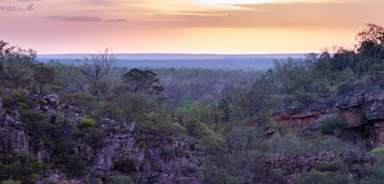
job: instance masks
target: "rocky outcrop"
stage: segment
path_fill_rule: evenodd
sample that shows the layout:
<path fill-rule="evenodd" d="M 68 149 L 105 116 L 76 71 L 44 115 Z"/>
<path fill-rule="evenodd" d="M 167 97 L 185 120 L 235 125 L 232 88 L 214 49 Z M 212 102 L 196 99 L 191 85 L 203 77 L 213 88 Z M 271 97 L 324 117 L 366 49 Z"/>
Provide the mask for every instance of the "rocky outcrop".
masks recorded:
<path fill-rule="evenodd" d="M 317 121 L 329 118 L 330 117 L 337 113 L 337 109 L 334 108 L 336 102 L 332 99 L 323 99 L 322 101 L 318 103 L 312 104 L 304 108 L 294 108 L 287 110 L 278 111 L 272 114 L 276 122 L 282 123 L 287 126 L 299 129 L 303 129 Z"/>
<path fill-rule="evenodd" d="M 4 153 L 13 152 L 11 153 L 20 152 L 29 153 L 29 146 L 27 136 L 24 130 L 24 124 L 20 121 L 20 117 L 18 112 L 19 111 L 15 110 L 12 112 L 13 116 L 10 115 L 4 112 L 6 111 L 3 108 L 2 101 L 0 98 L 0 153 Z"/>
<path fill-rule="evenodd" d="M 322 153 L 309 154 L 291 155 L 292 156 L 284 155 L 268 155 L 257 158 L 248 170 L 249 171 L 248 179 L 248 183 L 261 184 L 283 183 L 286 184 L 294 184 L 294 175 L 303 172 L 308 172 L 314 169 L 320 170 L 335 169 L 347 173 L 348 169 L 351 164 L 370 165 L 375 161 L 373 157 L 367 154 L 350 153 L 324 152 Z"/>
<path fill-rule="evenodd" d="M 384 144 L 384 90 L 379 87 L 372 87 L 370 88 L 360 89 L 352 92 L 334 97 L 335 99 L 334 103 L 327 106 L 314 104 L 304 109 L 296 109 L 273 114 L 276 120 L 276 121 L 295 128 L 306 128 L 312 126 L 317 123 L 321 123 L 321 121 L 338 114 L 342 117 L 351 129 L 360 130 L 364 131 L 374 129 L 373 134 L 370 130 L 367 139 L 372 139 L 374 143 L 382 145 Z"/>
<path fill-rule="evenodd" d="M 375 143 L 380 144 L 384 144 L 384 90 L 377 88 L 362 90 L 349 93 L 348 95 L 345 95 L 338 98 L 338 103 L 335 107 L 340 110 L 340 114 L 350 127 L 361 127 L 370 126 L 374 128 L 374 135 L 370 136 L 373 137 Z"/>
<path fill-rule="evenodd" d="M 152 183 L 186 183 L 195 184 L 202 183 L 200 177 L 202 173 L 199 160 L 198 153 L 191 144 L 189 144 L 182 140 L 176 140 L 151 134 L 140 130 L 135 123 L 119 123 L 109 119 L 102 120 L 102 127 L 110 134 L 105 141 L 105 146 L 96 156 L 92 166 L 93 175 L 105 177 L 116 172 L 123 172 L 135 177 L 139 184 Z"/>
<path fill-rule="evenodd" d="M 323 119 L 327 119 L 330 115 L 335 113 L 335 109 L 315 109 L 317 110 L 299 112 L 295 111 L 292 111 L 280 114 L 275 114 L 275 121 L 282 123 L 287 126 L 301 129 L 306 127 L 312 124 L 316 121 Z"/>
<path fill-rule="evenodd" d="M 89 145 L 83 140 L 77 137 L 72 139 L 75 146 L 73 151 L 87 159 L 90 163 L 89 177 L 78 180 L 68 179 L 60 170 L 49 170 L 44 172 L 45 174 L 39 183 L 43 184 L 48 183 L 78 184 L 87 183 L 91 179 L 95 181 L 100 181 L 105 178 L 117 175 L 124 175 L 132 177 L 138 184 L 157 183 L 164 183 L 171 184 L 176 183 L 197 184 L 202 183 L 201 156 L 195 148 L 195 143 L 171 136 L 157 134 L 140 128 L 136 122 L 119 122 L 112 119 L 102 118 L 98 123 L 98 129 L 106 133 L 97 149 Z M 27 122 L 23 122 L 18 112 L 16 106 L 11 113 L 4 110 L 0 98 L 0 153 L 16 153 L 21 152 L 33 154 L 43 162 L 49 162 L 53 154 L 49 147 L 44 147 L 32 148 L 30 144 L 32 138 L 28 136 L 28 131 L 26 127 Z M 59 114 L 68 116 L 77 121 L 84 117 L 88 117 L 78 107 L 69 105 L 62 101 L 58 95 L 51 94 L 43 97 L 35 96 L 31 97 L 35 102 L 32 108 L 42 112 L 47 116 L 49 120 L 57 118 Z"/>

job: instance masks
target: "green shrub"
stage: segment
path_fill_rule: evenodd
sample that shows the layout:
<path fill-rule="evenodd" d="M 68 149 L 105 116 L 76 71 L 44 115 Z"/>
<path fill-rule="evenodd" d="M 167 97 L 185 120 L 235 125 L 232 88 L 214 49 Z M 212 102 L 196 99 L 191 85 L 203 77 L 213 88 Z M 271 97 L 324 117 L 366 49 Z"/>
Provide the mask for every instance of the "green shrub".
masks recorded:
<path fill-rule="evenodd" d="M 379 148 L 375 148 L 370 151 L 372 153 L 379 154 L 383 154 L 384 152 L 384 147 L 377 147 Z"/>
<path fill-rule="evenodd" d="M 145 114 L 149 112 L 153 112 L 153 105 L 150 100 L 141 94 L 125 93 L 123 93 L 113 97 L 111 101 L 106 105 L 108 109 L 104 112 L 108 115 L 113 117 L 117 115 L 118 118 L 127 121 L 134 121 L 141 122 L 144 118 L 145 120 Z"/>
<path fill-rule="evenodd" d="M 368 172 L 361 174 L 362 179 L 360 181 L 361 184 L 382 184 L 384 180 L 384 160 L 383 147 L 379 147 L 370 151 L 375 158 L 375 160 L 374 164 L 369 166 L 370 167 L 363 167 L 368 170 Z"/>
<path fill-rule="evenodd" d="M 13 95 L 13 100 L 17 102 L 17 103 L 24 102 L 22 103 L 27 103 L 27 105 L 29 101 L 30 103 L 30 98 L 28 98 L 28 92 L 24 90 L 18 90 L 14 92 Z"/>
<path fill-rule="evenodd" d="M 206 152 L 210 154 L 219 154 L 223 153 L 227 150 L 227 146 L 225 141 L 223 138 L 216 134 L 214 134 L 207 136 L 203 137 L 200 141 L 200 145 L 202 149 Z"/>
<path fill-rule="evenodd" d="M 315 168 L 319 171 L 324 172 L 328 171 L 326 172 L 336 172 L 342 169 L 344 165 L 345 164 L 341 161 L 333 161 L 335 162 L 325 163 L 320 164 Z"/>
<path fill-rule="evenodd" d="M 105 183 L 110 184 L 132 184 L 134 183 L 132 178 L 129 176 L 112 176 L 108 178 L 107 177 L 107 182 Z"/>
<path fill-rule="evenodd" d="M 94 150 L 101 149 L 103 146 L 102 142 L 107 135 L 105 131 L 103 129 L 93 127 L 89 127 L 89 128 L 81 128 L 78 135 L 84 140 L 84 142 L 91 146 Z"/>
<path fill-rule="evenodd" d="M 75 149 L 76 144 L 73 140 L 69 139 L 64 139 L 66 140 L 60 140 L 55 142 L 54 147 L 55 145 L 53 152 L 56 154 L 53 154 L 52 159 L 55 168 L 57 168 L 64 172 L 68 177 L 84 177 L 89 171 L 89 163 L 90 165 L 88 158 L 83 154 L 77 154 L 75 151 L 76 147 Z"/>
<path fill-rule="evenodd" d="M 214 133 L 205 123 L 201 122 L 190 122 L 186 124 L 187 133 L 188 135 L 193 137 L 200 138 L 207 136 L 208 136 Z"/>
<path fill-rule="evenodd" d="M 181 136 L 186 134 L 186 129 L 179 124 L 178 123 L 168 122 L 162 122 L 157 125 L 157 129 L 158 133 L 163 134 L 161 135 L 166 135 Z"/>
<path fill-rule="evenodd" d="M 9 180 L 6 182 L 12 182 L 9 179 L 22 181 L 22 183 L 30 184 L 34 183 L 38 179 L 39 175 L 42 170 L 44 166 L 43 164 L 34 157 L 30 155 L 22 153 L 18 153 L 14 154 L 6 154 L 0 155 L 0 180 Z"/>
<path fill-rule="evenodd" d="M 219 184 L 239 184 L 241 183 L 239 178 L 237 176 L 233 176 L 229 173 L 224 170 L 219 168 L 215 165 L 207 165 L 205 162 L 204 169 L 204 177 L 206 181 L 209 181 L 206 183 Z"/>
<path fill-rule="evenodd" d="M 169 115 L 170 114 L 154 112 L 151 112 L 149 113 L 144 114 L 143 120 L 139 121 L 139 124 L 140 128 L 145 129 L 148 131 L 158 134 L 165 135 L 181 136 L 186 134 L 186 129 L 172 119 Z"/>
<path fill-rule="evenodd" d="M 136 172 L 137 170 L 136 163 L 132 160 L 126 159 L 128 160 L 121 160 L 113 163 L 113 170 L 114 170 L 118 171 L 122 173 L 129 174 L 133 172 Z"/>
<path fill-rule="evenodd" d="M 68 105 L 72 105 L 75 106 L 80 107 L 87 112 L 89 112 L 92 110 L 93 110 L 98 107 L 97 103 L 96 103 L 94 98 L 92 96 L 79 92 L 77 93 L 70 93 L 72 94 L 64 93 L 60 94 L 60 95 Z"/>
<path fill-rule="evenodd" d="M 88 128 L 95 127 L 97 126 L 97 122 L 93 119 L 89 118 L 82 118 L 79 123 L 79 127 L 82 128 Z"/>
<path fill-rule="evenodd" d="M 332 135 L 335 134 L 336 131 L 339 131 L 344 129 L 348 127 L 347 123 L 340 117 L 338 116 L 331 118 L 322 122 L 320 126 L 320 131 L 324 134 L 328 135 Z"/>
<path fill-rule="evenodd" d="M 344 175 L 333 172 L 321 172 L 313 170 L 309 172 L 300 174 L 296 178 L 297 184 L 351 184 L 353 181 L 351 176 L 349 175 Z"/>
<path fill-rule="evenodd" d="M 357 87 L 361 85 L 358 84 L 349 82 L 345 82 L 338 86 L 337 90 L 337 94 L 339 95 L 343 95 L 349 93 L 347 92 L 353 91 L 359 88 Z"/>
<path fill-rule="evenodd" d="M 21 181 L 17 180 L 5 180 L 7 181 L 2 181 L 1 184 L 21 184 Z"/>
<path fill-rule="evenodd" d="M 176 150 L 175 147 L 164 147 L 160 149 L 160 156 L 163 160 L 164 159 L 170 158 L 176 154 Z"/>
<path fill-rule="evenodd" d="M 21 116 L 22 114 L 22 118 L 24 122 L 40 122 L 45 120 L 45 115 L 42 113 L 38 111 L 31 109 L 26 110 L 22 111 Z"/>
<path fill-rule="evenodd" d="M 208 103 L 205 103 L 197 101 L 192 101 L 186 100 L 181 104 L 177 110 L 179 114 L 190 119 L 194 121 L 203 121 L 211 123 L 215 123 L 218 119 L 222 119 L 224 115 L 216 106 Z"/>
<path fill-rule="evenodd" d="M 60 157 L 62 157 L 61 160 L 58 160 L 56 161 L 60 168 L 61 167 L 63 171 L 64 169 L 65 174 L 70 177 L 84 177 L 89 171 L 89 167 L 88 169 L 89 163 L 83 156 L 82 156 L 74 154 L 61 154 Z"/>

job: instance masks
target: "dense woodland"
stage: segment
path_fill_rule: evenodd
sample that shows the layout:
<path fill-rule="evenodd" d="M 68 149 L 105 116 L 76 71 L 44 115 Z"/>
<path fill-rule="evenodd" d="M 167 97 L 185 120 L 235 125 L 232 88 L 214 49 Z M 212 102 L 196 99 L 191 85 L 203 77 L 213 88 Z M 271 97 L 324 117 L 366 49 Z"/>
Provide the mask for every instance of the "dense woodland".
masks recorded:
<path fill-rule="evenodd" d="M 276 61 L 274 68 L 264 71 L 173 69 L 134 69 L 115 67 L 113 53 L 107 50 L 71 65 L 55 61 L 44 63 L 36 61 L 36 52 L 13 46 L 4 41 L 0 41 L 0 94 L 5 111 L 10 112 L 15 108 L 20 109 L 22 118 L 34 141 L 30 144 L 37 149 L 42 146 L 52 147 L 55 153 L 50 163 L 43 163 L 36 156 L 22 153 L 16 154 L 0 153 L 0 180 L 3 184 L 18 183 L 35 183 L 40 177 L 42 171 L 47 168 L 59 168 L 69 177 L 86 179 L 90 164 L 79 155 L 74 154 L 70 151 L 73 145 L 72 140 L 86 137 L 90 144 L 96 148 L 105 133 L 97 126 L 99 119 L 107 117 L 121 121 L 136 122 L 142 128 L 162 136 L 180 138 L 198 143 L 198 148 L 203 154 L 203 178 L 206 183 L 219 184 L 249 183 L 248 165 L 261 155 L 283 154 L 288 155 L 335 151 L 349 153 L 368 153 L 374 155 L 377 161 L 369 167 L 351 164 L 347 171 L 339 169 L 338 163 L 310 171 L 295 174 L 295 183 L 331 184 L 335 183 L 382 183 L 384 179 L 384 152 L 379 148 L 371 148 L 340 139 L 334 130 L 343 128 L 343 121 L 339 118 L 332 119 L 319 130 L 308 135 L 275 122 L 271 116 L 276 111 L 295 108 L 304 108 L 311 104 L 333 96 L 343 94 L 360 87 L 371 77 L 379 74 L 384 71 L 384 27 L 370 24 L 357 35 L 357 43 L 354 49 L 339 48 L 335 53 L 325 51 L 320 54 L 308 54 L 305 59 L 289 59 L 282 61 Z M 32 108 L 33 96 L 41 96 L 56 93 L 68 103 L 79 107 L 90 115 L 78 122 L 63 115 L 56 120 L 54 124 L 39 111 Z M 107 183 L 134 183 L 135 178 L 127 174 L 121 173 L 126 177 L 117 181 L 107 181 Z M 265 128 L 273 129 L 275 133 L 271 136 L 265 136 Z M 280 171 L 276 170 L 273 183 L 279 183 Z M 65 130 L 72 133 L 56 133 Z"/>

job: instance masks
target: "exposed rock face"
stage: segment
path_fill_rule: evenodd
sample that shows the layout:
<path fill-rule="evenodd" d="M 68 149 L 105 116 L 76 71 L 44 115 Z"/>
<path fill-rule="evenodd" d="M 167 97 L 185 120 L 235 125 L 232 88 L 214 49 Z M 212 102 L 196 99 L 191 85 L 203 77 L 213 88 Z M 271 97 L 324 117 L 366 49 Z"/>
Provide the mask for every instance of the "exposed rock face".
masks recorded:
<path fill-rule="evenodd" d="M 200 164 L 196 150 L 188 144 L 181 140 L 179 141 L 146 133 L 139 130 L 135 123 L 119 123 L 109 119 L 104 119 L 101 126 L 107 130 L 110 135 L 105 141 L 105 145 L 102 150 L 96 156 L 92 168 L 94 176 L 105 176 L 119 170 L 119 165 L 123 162 L 127 164 L 131 168 L 124 168 L 126 174 L 134 175 L 137 179 L 138 183 L 197 183 L 202 183 L 199 177 L 201 174 Z"/>
<path fill-rule="evenodd" d="M 324 100 L 320 103 L 312 104 L 305 108 L 296 108 L 279 112 L 275 112 L 273 115 L 275 120 L 278 122 L 283 123 L 288 126 L 300 129 L 305 128 L 310 125 L 319 120 L 326 119 L 331 116 L 333 116 L 336 112 L 337 114 L 337 109 L 334 108 L 335 102 L 334 100 L 326 99 L 328 100 Z"/>
<path fill-rule="evenodd" d="M 348 153 L 352 155 L 347 155 L 339 153 L 333 152 L 323 152 L 325 153 L 293 155 L 292 156 L 282 155 L 270 155 L 258 158 L 252 165 L 249 169 L 250 172 L 248 183 L 263 184 L 272 184 L 277 183 L 292 184 L 296 183 L 293 180 L 295 174 L 303 172 L 308 172 L 315 168 L 322 169 L 321 167 L 337 163 L 337 167 L 339 167 L 339 169 L 347 171 L 349 164 L 353 163 L 357 163 L 362 165 L 367 164 L 371 164 L 374 162 L 374 158 L 366 154 L 362 154 Z"/>
<path fill-rule="evenodd" d="M 290 127 L 299 128 L 305 128 L 305 127 L 310 125 L 311 124 L 315 121 L 320 119 L 324 119 L 334 112 L 334 110 L 332 109 L 320 109 L 315 111 L 301 112 L 288 112 L 288 113 L 275 116 L 276 121 L 278 122 L 282 122 Z"/>
<path fill-rule="evenodd" d="M 355 92 L 349 94 L 338 98 L 338 102 L 336 106 L 340 110 L 340 114 L 350 127 L 355 127 L 370 126 L 374 127 L 375 133 L 370 137 L 373 137 L 375 143 L 380 144 L 384 144 L 384 90 L 380 89 L 370 89 L 368 90 L 362 90 Z"/>
<path fill-rule="evenodd" d="M 200 157 L 195 148 L 195 143 L 187 142 L 181 139 L 158 134 L 140 129 L 136 123 L 124 122 L 119 122 L 106 118 L 99 121 L 98 126 L 107 134 L 99 148 L 93 148 L 80 139 L 73 139 L 75 142 L 75 153 L 82 155 L 91 162 L 91 167 L 89 175 L 98 180 L 115 175 L 128 175 L 133 177 L 138 184 L 157 183 L 165 183 L 170 184 L 177 183 L 196 184 L 203 183 L 200 177 L 202 176 Z M 28 136 L 25 125 L 16 109 L 11 113 L 7 113 L 3 110 L 0 98 L 0 153 L 13 153 L 22 152 L 33 154 L 42 161 L 49 162 L 52 152 L 47 148 L 42 147 L 35 150 L 30 145 L 31 137 Z M 61 101 L 58 95 L 53 94 L 42 97 L 33 96 L 37 102 L 33 108 L 43 111 L 48 117 L 52 118 L 56 117 L 58 113 L 66 114 L 77 120 L 87 116 L 76 107 L 68 105 Z M 67 179 L 63 173 L 57 170 L 45 171 L 45 177 L 39 183 L 43 184 L 48 183 L 78 184 L 87 183 L 84 181 Z"/>
<path fill-rule="evenodd" d="M 12 118 L 10 115 L 6 114 L 3 108 L 2 104 L 2 100 L 0 98 L 0 153 L 15 152 L 21 152 L 28 153 L 29 151 L 28 139 L 24 130 L 24 126 L 22 122 L 20 121 L 18 113 L 16 110 L 13 112 L 14 116 Z"/>
<path fill-rule="evenodd" d="M 340 112 L 339 110 L 340 115 L 347 123 L 349 127 L 358 127 L 363 125 L 363 120 L 362 111 L 360 108 L 356 107 L 351 107 L 349 108 L 340 108 Z"/>
<path fill-rule="evenodd" d="M 384 145 L 384 90 L 378 87 L 371 87 L 373 88 L 359 90 L 335 97 L 335 103 L 328 106 L 320 105 L 315 104 L 305 109 L 296 109 L 281 113 L 276 113 L 274 117 L 277 121 L 288 125 L 289 126 L 297 128 L 306 128 L 338 113 L 343 118 L 350 128 L 363 130 L 373 128 L 375 133 L 371 133 L 367 137 L 377 144 Z"/>

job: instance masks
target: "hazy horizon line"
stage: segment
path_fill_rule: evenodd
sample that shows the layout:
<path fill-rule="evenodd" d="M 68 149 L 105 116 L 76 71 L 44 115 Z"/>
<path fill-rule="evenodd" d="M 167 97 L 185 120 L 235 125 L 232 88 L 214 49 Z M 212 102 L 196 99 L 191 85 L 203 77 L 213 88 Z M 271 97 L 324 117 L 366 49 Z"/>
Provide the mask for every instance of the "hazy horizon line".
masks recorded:
<path fill-rule="evenodd" d="M 313 53 L 318 54 L 321 52 L 276 52 L 256 53 L 258 52 L 252 53 L 207 53 L 203 52 L 199 53 L 176 52 L 120 52 L 114 53 L 112 52 L 113 55 L 163 55 L 213 55 L 211 56 L 218 55 L 222 56 L 226 55 L 230 56 L 243 55 L 303 55 Z M 46 56 L 53 55 L 89 55 L 98 54 L 101 52 L 81 52 L 77 53 L 75 52 L 73 53 L 69 52 L 67 53 L 43 53 L 39 54 L 39 53 L 36 55 L 42 55 Z"/>

